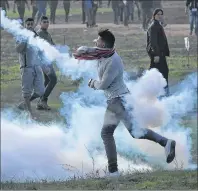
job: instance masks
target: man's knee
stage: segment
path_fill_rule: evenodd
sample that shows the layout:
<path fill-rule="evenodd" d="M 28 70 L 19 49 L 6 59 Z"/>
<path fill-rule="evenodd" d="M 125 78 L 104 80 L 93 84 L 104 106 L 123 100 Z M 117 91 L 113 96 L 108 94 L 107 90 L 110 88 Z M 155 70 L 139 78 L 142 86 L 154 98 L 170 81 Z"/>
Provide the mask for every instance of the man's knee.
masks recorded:
<path fill-rule="evenodd" d="M 37 97 L 42 97 L 44 95 L 45 89 L 43 88 L 39 89 L 38 91 L 38 88 L 35 92 L 35 94 L 39 96 Z"/>
<path fill-rule="evenodd" d="M 101 137 L 104 141 L 104 139 L 110 137 L 108 136 L 113 136 L 114 131 L 116 126 L 114 125 L 104 125 L 101 131 Z"/>
<path fill-rule="evenodd" d="M 56 73 L 53 73 L 48 76 L 52 84 L 53 83 L 55 86 L 57 83 L 57 78 Z"/>

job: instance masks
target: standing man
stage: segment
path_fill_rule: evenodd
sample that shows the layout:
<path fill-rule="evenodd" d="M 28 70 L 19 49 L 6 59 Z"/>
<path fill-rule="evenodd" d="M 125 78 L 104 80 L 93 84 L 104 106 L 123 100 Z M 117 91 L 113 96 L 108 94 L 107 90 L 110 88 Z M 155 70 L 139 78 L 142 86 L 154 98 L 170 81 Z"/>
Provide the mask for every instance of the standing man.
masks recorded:
<path fill-rule="evenodd" d="M 195 33 L 198 37 L 198 0 L 186 0 L 186 5 L 185 12 L 187 13 L 189 11 L 190 28 L 190 35 L 192 35 L 194 27 L 195 29 Z"/>
<path fill-rule="evenodd" d="M 1 8 L 3 8 L 1 9 L 5 11 L 5 16 L 7 13 L 7 8 L 9 11 L 9 5 L 8 0 L 1 0 L 0 5 Z"/>
<path fill-rule="evenodd" d="M 48 65 L 44 63 L 43 65 L 42 63 L 42 68 L 44 75 L 45 82 L 44 83 L 45 87 L 45 91 L 39 102 L 37 106 L 37 109 L 48 110 L 52 109 L 48 106 L 47 102 L 49 96 L 57 83 L 57 77 L 54 69 L 52 64 L 48 64 Z M 37 33 L 38 33 L 39 37 L 47 41 L 49 44 L 54 45 L 55 45 L 49 32 L 47 31 L 49 26 L 49 22 L 48 17 L 44 16 L 41 17 L 40 28 Z"/>
<path fill-rule="evenodd" d="M 148 28 L 149 23 L 152 18 L 153 2 L 153 0 L 146 1 L 144 0 L 139 0 L 141 6 L 142 18 L 142 27 L 145 32 Z"/>
<path fill-rule="evenodd" d="M 16 48 L 16 50 L 19 54 L 19 59 L 21 75 L 22 85 L 22 95 L 24 99 L 25 100 L 21 103 L 20 103 L 18 107 L 19 109 L 23 109 L 27 108 L 29 114 L 32 119 L 36 119 L 35 118 L 32 111 L 31 104 L 31 97 L 37 98 L 43 95 L 44 91 L 44 82 L 42 69 L 40 65 L 39 52 L 35 51 L 27 42 L 28 41 L 23 41 L 21 42 L 17 41 Z M 33 28 L 34 26 L 34 19 L 30 18 L 28 18 L 25 22 L 25 26 L 28 30 L 32 31 L 35 35 L 35 37 L 39 35 L 35 32 Z"/>
<path fill-rule="evenodd" d="M 168 80 L 168 75 L 169 71 L 166 59 L 166 56 L 170 56 L 170 53 L 168 44 L 164 29 L 160 22 L 163 20 L 163 10 L 161 9 L 155 9 L 154 13 L 153 14 L 153 20 L 147 32 L 147 52 L 151 60 L 150 69 L 153 68 L 155 68 L 159 70 L 159 71 L 163 76 L 166 79 L 167 85 L 165 88 L 166 93 L 167 97 L 169 95 Z"/>
<path fill-rule="evenodd" d="M 69 16 L 70 10 L 70 0 L 63 0 L 63 2 L 65 13 L 65 22 L 68 23 Z"/>
<path fill-rule="evenodd" d="M 25 3 L 27 6 L 28 10 L 30 10 L 30 8 L 27 0 L 14 0 L 14 4 L 13 11 L 15 14 L 16 10 L 16 6 L 17 4 L 17 8 L 19 15 L 19 16 L 22 22 L 22 26 L 24 21 L 25 7 Z"/>
<path fill-rule="evenodd" d="M 112 0 L 108 0 L 108 8 L 110 6 L 110 2 L 111 4 L 114 15 L 114 24 L 118 25 L 120 23 L 118 22 L 120 10 L 119 9 L 119 1 L 118 0 L 116 1 Z"/>
<path fill-rule="evenodd" d="M 56 11 L 58 3 L 58 0 L 52 0 L 48 3 L 50 3 L 50 20 L 51 24 L 55 24 Z"/>
<path fill-rule="evenodd" d="M 124 81 L 123 76 L 124 68 L 123 63 L 121 57 L 117 53 L 114 48 L 115 38 L 113 34 L 108 30 L 100 30 L 96 42 L 96 47 L 92 48 L 84 47 L 80 47 L 74 55 L 77 59 L 82 59 L 86 60 L 93 59 L 98 60 L 97 70 L 98 72 L 99 80 L 95 80 L 91 79 L 88 84 L 89 87 L 98 90 L 103 90 L 107 99 L 107 107 L 106 112 L 104 117 L 104 121 L 101 133 L 101 136 L 103 140 L 108 161 L 108 169 L 110 173 L 110 176 L 118 175 L 117 155 L 115 141 L 113 135 L 116 128 L 119 124 L 122 121 L 132 137 L 140 139 L 146 139 L 154 142 L 159 144 L 165 148 L 166 158 L 166 162 L 168 163 L 172 162 L 175 157 L 175 151 L 176 141 L 168 139 L 162 136 L 147 128 L 143 129 L 137 129 L 142 132 L 137 135 L 135 127 L 133 126 L 131 112 L 127 108 L 127 102 L 125 98 L 129 93 L 129 91 Z"/>

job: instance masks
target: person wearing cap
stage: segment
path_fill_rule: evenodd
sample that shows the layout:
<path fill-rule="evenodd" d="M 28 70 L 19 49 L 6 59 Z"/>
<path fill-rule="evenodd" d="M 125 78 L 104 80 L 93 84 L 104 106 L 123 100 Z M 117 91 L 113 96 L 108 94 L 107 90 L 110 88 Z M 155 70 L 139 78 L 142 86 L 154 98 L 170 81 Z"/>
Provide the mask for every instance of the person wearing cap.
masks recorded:
<path fill-rule="evenodd" d="M 168 80 L 168 76 L 169 70 L 166 59 L 166 56 L 170 56 L 169 46 L 168 43 L 165 33 L 164 29 L 161 23 L 161 20 L 163 20 L 163 10 L 161 9 L 155 9 L 153 13 L 153 19 L 151 24 L 147 32 L 147 52 L 151 60 L 150 66 L 150 70 L 151 68 L 155 68 L 159 70 L 159 71 L 163 76 L 166 79 L 167 85 L 165 88 L 166 93 L 167 97 L 169 95 Z"/>

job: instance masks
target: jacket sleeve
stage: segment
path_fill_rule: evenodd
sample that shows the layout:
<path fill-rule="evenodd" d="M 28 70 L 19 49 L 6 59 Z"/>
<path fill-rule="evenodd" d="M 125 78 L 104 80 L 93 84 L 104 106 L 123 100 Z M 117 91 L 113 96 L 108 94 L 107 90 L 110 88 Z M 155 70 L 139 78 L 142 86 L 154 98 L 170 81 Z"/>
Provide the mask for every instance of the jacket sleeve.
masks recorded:
<path fill-rule="evenodd" d="M 118 74 L 118 72 L 119 72 L 117 67 L 114 63 L 113 64 L 111 59 L 109 62 L 112 62 L 110 63 L 108 64 L 103 74 L 101 81 L 99 81 L 95 80 L 94 83 L 94 88 L 100 90 L 104 90 L 108 88 L 111 84 Z"/>
<path fill-rule="evenodd" d="M 157 38 L 158 38 L 158 27 L 155 26 L 151 26 L 150 30 L 149 31 L 150 35 L 149 33 L 150 39 L 150 47 L 152 51 L 152 54 L 155 56 L 160 56 L 160 50 Z"/>

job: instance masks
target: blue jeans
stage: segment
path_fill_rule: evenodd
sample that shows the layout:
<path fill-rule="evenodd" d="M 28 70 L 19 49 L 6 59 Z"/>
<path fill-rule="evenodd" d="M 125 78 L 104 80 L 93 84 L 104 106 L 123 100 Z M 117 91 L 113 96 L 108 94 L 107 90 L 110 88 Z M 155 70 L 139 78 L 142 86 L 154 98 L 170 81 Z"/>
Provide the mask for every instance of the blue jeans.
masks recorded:
<path fill-rule="evenodd" d="M 192 32 L 195 26 L 195 34 L 198 35 L 198 11 L 194 11 L 190 10 L 189 14 L 190 26 L 190 32 Z"/>

